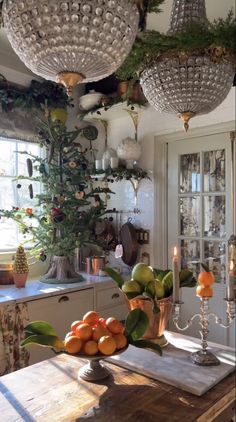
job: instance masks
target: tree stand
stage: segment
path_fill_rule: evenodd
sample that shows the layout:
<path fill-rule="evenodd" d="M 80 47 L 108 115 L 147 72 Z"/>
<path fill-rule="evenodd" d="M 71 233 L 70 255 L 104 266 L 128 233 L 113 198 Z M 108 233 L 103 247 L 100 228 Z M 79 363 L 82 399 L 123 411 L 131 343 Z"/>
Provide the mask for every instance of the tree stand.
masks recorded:
<path fill-rule="evenodd" d="M 62 284 L 79 282 L 84 280 L 84 278 L 79 274 L 75 272 L 69 259 L 67 256 L 53 256 L 48 270 L 41 278 L 40 281 L 45 283 L 52 284 Z"/>

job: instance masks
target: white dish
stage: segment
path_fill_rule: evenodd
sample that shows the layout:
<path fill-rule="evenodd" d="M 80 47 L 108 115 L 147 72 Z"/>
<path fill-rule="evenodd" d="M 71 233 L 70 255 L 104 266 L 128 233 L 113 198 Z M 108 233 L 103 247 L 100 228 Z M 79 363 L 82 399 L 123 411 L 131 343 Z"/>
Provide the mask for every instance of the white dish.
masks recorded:
<path fill-rule="evenodd" d="M 104 97 L 104 94 L 97 92 L 93 91 L 90 91 L 89 93 L 80 97 L 79 102 L 79 106 L 81 110 L 85 110 L 86 111 L 91 109 L 96 106 L 99 106 L 101 101 L 101 98 Z"/>

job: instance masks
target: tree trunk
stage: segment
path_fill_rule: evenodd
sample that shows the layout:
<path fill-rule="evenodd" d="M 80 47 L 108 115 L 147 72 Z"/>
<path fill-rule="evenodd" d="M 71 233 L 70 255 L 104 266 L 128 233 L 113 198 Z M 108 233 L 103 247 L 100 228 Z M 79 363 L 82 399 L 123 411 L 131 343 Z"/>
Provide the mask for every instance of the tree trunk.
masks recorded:
<path fill-rule="evenodd" d="M 61 283 L 71 283 L 81 281 L 83 280 L 83 277 L 79 274 L 75 272 L 71 263 L 68 257 L 66 256 L 53 256 L 50 266 L 48 270 L 41 279 L 42 282 L 49 283 L 56 283 L 54 284 Z"/>

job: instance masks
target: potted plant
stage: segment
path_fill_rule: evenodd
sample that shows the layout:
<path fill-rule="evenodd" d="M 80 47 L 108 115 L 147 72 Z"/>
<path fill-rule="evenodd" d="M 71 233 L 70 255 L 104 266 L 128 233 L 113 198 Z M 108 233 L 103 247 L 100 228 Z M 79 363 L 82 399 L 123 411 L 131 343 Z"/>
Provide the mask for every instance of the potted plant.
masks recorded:
<path fill-rule="evenodd" d="M 163 347 L 168 343 L 164 335 L 164 332 L 167 327 L 167 324 L 171 315 L 172 309 L 173 275 L 172 271 L 168 269 L 164 270 L 153 268 L 143 263 L 138 263 L 133 267 L 130 280 L 124 280 L 122 276 L 111 268 L 105 268 L 104 270 L 117 284 L 124 294 L 129 309 L 132 310 L 138 308 L 142 309 L 148 316 L 149 324 L 142 338 L 153 339 Z M 196 280 L 193 276 L 193 273 L 187 269 L 183 269 L 179 272 L 180 282 L 180 287 L 194 287 L 196 284 Z"/>
<path fill-rule="evenodd" d="M 14 262 L 13 273 L 14 282 L 16 286 L 16 287 L 20 288 L 25 287 L 25 284 L 28 276 L 29 268 L 27 259 L 25 251 L 23 245 L 22 247 L 21 245 L 17 248 Z"/>

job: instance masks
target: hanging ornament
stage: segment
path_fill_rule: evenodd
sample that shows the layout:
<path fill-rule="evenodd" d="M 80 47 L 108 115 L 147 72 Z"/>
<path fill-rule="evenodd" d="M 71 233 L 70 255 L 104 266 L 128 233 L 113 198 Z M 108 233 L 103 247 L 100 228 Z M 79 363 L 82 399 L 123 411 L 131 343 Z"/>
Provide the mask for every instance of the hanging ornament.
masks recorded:
<path fill-rule="evenodd" d="M 216 48 L 211 51 L 198 50 L 190 52 L 176 51 L 178 52 L 168 52 L 151 61 L 149 65 L 143 70 L 140 76 L 140 82 L 145 96 L 150 104 L 159 111 L 170 113 L 175 113 L 184 123 L 184 127 L 187 132 L 189 126 L 188 122 L 193 117 L 197 115 L 209 113 L 222 103 L 228 94 L 232 85 L 235 70 L 232 58 L 220 49 Z M 205 0 L 173 0 L 170 28 L 167 34 L 174 35 L 182 31 L 193 22 L 205 23 L 206 19 L 206 15 Z"/>
<path fill-rule="evenodd" d="M 137 6 L 133 0 L 99 0 L 93 1 L 89 0 L 81 2 L 81 0 L 47 0 L 4 0 L 2 13 L 5 31 L 13 49 L 27 67 L 34 73 L 46 79 L 62 83 L 67 89 L 69 95 L 71 95 L 73 86 L 81 82 L 86 83 L 102 79 L 114 73 L 123 62 L 130 50 L 135 39 L 138 30 L 139 16 Z"/>
<path fill-rule="evenodd" d="M 51 211 L 51 216 L 53 217 L 53 221 L 56 223 L 60 223 L 65 219 L 65 215 L 63 211 L 60 209 L 56 208 L 52 208 Z"/>
<path fill-rule="evenodd" d="M 79 200 L 82 199 L 83 199 L 84 195 L 85 197 L 85 192 L 83 191 L 76 191 L 75 194 L 75 198 Z"/>
<path fill-rule="evenodd" d="M 75 161 L 71 160 L 71 162 L 70 160 L 68 164 L 71 169 L 72 167 L 72 169 L 77 167 L 77 163 Z"/>

